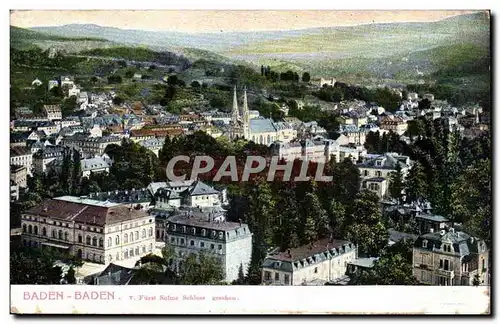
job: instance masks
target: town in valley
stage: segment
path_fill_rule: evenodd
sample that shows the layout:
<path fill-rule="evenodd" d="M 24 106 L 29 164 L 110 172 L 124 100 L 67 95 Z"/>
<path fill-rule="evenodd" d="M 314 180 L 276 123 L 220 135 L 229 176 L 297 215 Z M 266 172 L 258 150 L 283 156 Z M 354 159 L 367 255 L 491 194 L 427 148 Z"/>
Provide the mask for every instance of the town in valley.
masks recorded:
<path fill-rule="evenodd" d="M 171 35 L 90 25 L 32 26 L 16 25 L 15 12 L 11 18 L 10 78 L 10 283 L 29 285 L 269 285 L 290 286 L 371 285 L 489 286 L 491 281 L 492 174 L 489 12 L 476 12 L 418 23 L 361 23 L 349 27 L 261 32 L 235 39 L 231 34 L 189 34 L 189 45 Z M 272 158 L 295 175 L 302 174 L 302 162 L 306 162 L 307 181 L 287 181 L 283 170 L 267 175 Z M 200 156 L 212 157 L 214 164 L 211 169 L 190 178 L 194 159 Z M 136 295 L 141 300 L 200 300 L 201 295 Z M 244 179 L 245 161 L 252 156 L 262 157 L 263 168 Z M 313 45 L 323 38 L 352 56 L 341 57 L 330 44 L 320 54 Z M 228 156 L 235 160 L 237 180 L 219 171 L 226 171 Z M 316 181 L 314 175 L 320 166 L 331 181 Z M 114 299 L 102 294 L 83 296 L 79 299 Z M 190 157 L 170 168 L 168 162 L 179 156 Z M 168 173 L 188 176 L 183 180 L 170 180 Z M 46 298 L 58 298 L 51 292 Z"/>

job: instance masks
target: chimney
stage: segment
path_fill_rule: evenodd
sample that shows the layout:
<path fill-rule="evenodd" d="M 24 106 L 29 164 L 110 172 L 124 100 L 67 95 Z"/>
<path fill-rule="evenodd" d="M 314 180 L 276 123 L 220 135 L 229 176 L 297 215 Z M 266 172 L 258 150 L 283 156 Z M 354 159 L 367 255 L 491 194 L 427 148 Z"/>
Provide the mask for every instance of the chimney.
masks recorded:
<path fill-rule="evenodd" d="M 434 233 L 434 228 L 430 228 L 430 233 Z"/>

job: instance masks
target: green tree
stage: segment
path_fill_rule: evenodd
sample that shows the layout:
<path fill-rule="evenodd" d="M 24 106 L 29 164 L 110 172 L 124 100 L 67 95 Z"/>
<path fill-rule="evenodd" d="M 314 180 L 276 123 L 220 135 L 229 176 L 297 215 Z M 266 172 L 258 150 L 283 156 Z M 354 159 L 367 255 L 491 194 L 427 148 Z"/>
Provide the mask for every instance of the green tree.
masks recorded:
<path fill-rule="evenodd" d="M 309 72 L 304 72 L 302 76 L 302 81 L 307 83 L 310 82 L 310 76 Z"/>
<path fill-rule="evenodd" d="M 344 228 L 346 217 L 346 210 L 344 206 L 339 202 L 335 200 L 331 200 L 329 211 L 330 224 L 331 230 L 332 228 L 332 233 L 335 237 L 339 238 L 344 236 Z"/>
<path fill-rule="evenodd" d="M 353 202 L 349 211 L 349 216 L 346 222 L 346 238 L 358 246 L 359 255 L 378 256 L 381 251 L 387 243 L 388 234 L 382 219 L 382 215 L 378 203 L 379 199 L 375 194 L 369 191 L 362 191 Z"/>
<path fill-rule="evenodd" d="M 406 193 L 407 201 L 414 202 L 423 199 L 427 198 L 427 193 L 428 187 L 426 179 L 426 175 L 422 166 L 417 160 L 410 170 L 406 182 Z"/>
<path fill-rule="evenodd" d="M 396 166 L 394 173 L 393 171 L 390 176 L 389 189 L 391 197 L 398 200 L 398 202 L 400 202 L 402 197 L 402 193 L 404 188 L 404 180 L 402 171 L 401 166 L 398 162 Z"/>
<path fill-rule="evenodd" d="M 221 263 L 216 257 L 205 252 L 201 251 L 199 254 L 192 253 L 184 261 L 180 276 L 181 283 L 185 285 L 218 285 L 224 278 Z"/>

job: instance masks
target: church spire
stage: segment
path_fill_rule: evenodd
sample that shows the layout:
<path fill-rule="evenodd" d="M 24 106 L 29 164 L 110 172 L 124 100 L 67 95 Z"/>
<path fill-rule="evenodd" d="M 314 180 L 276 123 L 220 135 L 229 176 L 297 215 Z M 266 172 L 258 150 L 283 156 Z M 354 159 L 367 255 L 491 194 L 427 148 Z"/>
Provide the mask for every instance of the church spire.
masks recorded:
<path fill-rule="evenodd" d="M 243 120 L 244 124 L 248 125 L 249 121 L 249 113 L 247 97 L 247 91 L 245 86 L 244 90 L 243 105 Z"/>
<path fill-rule="evenodd" d="M 232 111 L 232 119 L 233 123 L 235 123 L 240 119 L 239 112 L 238 104 L 237 100 L 236 85 L 234 88 L 233 104 Z"/>

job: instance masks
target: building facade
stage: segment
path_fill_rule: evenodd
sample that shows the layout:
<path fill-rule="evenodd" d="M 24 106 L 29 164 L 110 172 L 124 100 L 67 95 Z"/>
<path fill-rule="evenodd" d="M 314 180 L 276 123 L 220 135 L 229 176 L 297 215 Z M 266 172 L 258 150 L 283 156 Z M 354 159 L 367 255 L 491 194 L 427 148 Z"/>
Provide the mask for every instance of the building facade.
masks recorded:
<path fill-rule="evenodd" d="M 49 199 L 26 211 L 21 215 L 23 245 L 33 247 L 46 246 L 66 251 L 88 262 L 107 264 L 113 261 L 136 259 L 153 252 L 155 240 L 155 224 L 154 217 L 147 214 L 143 209 L 133 208 L 129 205 L 102 202 L 78 197 L 65 196 L 53 199 Z"/>
<path fill-rule="evenodd" d="M 347 241 L 330 239 L 326 238 L 307 246 L 303 246 L 273 255 L 267 256 L 263 263 L 262 270 L 262 284 L 267 285 L 320 285 L 340 279 L 345 276 L 348 264 L 357 258 L 357 248 L 354 244 Z"/>
<path fill-rule="evenodd" d="M 418 237 L 414 244 L 413 251 L 413 274 L 417 280 L 423 283 L 431 285 L 454 286 L 462 285 L 466 286 L 473 285 L 489 285 L 489 250 L 484 241 L 461 231 L 456 231 L 452 228 L 436 232 L 431 228 L 429 233 L 424 234 Z"/>

